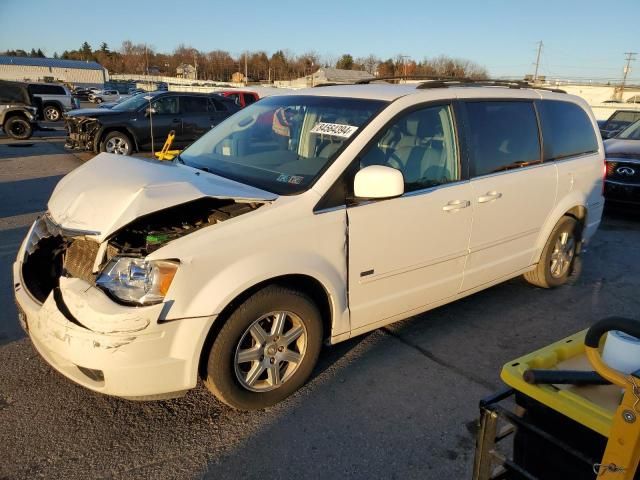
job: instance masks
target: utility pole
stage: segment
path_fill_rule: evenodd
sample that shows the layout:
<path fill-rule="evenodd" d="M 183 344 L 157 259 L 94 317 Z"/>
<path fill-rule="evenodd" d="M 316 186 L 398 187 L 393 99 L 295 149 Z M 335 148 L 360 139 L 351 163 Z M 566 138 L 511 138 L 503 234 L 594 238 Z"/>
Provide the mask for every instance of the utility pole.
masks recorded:
<path fill-rule="evenodd" d="M 407 64 L 406 59 L 410 58 L 410 56 L 406 55 L 400 55 L 403 65 L 403 74 L 405 81 L 407 77 Z"/>
<path fill-rule="evenodd" d="M 537 55 L 535 65 L 535 70 L 533 78 L 533 84 L 537 83 L 539 66 L 541 54 L 543 46 L 543 42 L 541 40 L 538 44 Z"/>
<path fill-rule="evenodd" d="M 245 52 L 244 57 L 244 81 L 245 87 L 247 84 L 247 78 L 248 74 L 247 63 L 247 52 Z"/>
<path fill-rule="evenodd" d="M 626 52 L 625 54 L 626 60 L 626 64 L 623 71 L 623 78 L 619 94 L 619 100 L 622 100 L 624 90 L 626 83 L 627 76 L 631 69 L 630 65 L 631 61 L 635 61 L 636 52 Z"/>

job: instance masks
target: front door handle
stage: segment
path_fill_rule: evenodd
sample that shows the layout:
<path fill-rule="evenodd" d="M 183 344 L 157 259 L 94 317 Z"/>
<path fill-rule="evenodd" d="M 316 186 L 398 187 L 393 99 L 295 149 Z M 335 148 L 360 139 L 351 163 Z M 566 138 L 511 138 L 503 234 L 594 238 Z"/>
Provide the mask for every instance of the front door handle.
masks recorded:
<path fill-rule="evenodd" d="M 456 211 L 470 206 L 471 202 L 467 200 L 454 200 L 449 202 L 444 206 L 442 208 L 443 211 L 450 212 Z"/>
<path fill-rule="evenodd" d="M 487 203 L 498 199 L 502 197 L 502 193 L 494 191 L 490 191 L 484 195 L 477 198 L 478 203 Z"/>

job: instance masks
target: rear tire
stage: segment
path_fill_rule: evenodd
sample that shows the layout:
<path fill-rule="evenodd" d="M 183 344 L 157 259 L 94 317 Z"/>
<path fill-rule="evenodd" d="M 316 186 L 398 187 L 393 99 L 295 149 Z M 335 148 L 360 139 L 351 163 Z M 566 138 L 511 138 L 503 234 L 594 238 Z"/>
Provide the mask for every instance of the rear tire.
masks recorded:
<path fill-rule="evenodd" d="M 234 408 L 244 410 L 262 409 L 280 402 L 300 388 L 309 377 L 317 361 L 322 346 L 323 330 L 320 312 L 311 299 L 303 293 L 283 287 L 273 285 L 260 290 L 242 303 L 229 317 L 213 342 L 208 356 L 205 385 L 221 401 Z"/>
<path fill-rule="evenodd" d="M 21 140 L 25 140 L 31 137 L 33 132 L 33 128 L 30 122 L 25 118 L 21 116 L 13 116 L 8 119 L 3 125 L 3 129 L 7 135 L 14 139 Z"/>
<path fill-rule="evenodd" d="M 524 274 L 525 280 L 533 285 L 543 288 L 554 288 L 565 284 L 572 273 L 577 252 L 578 240 L 578 222 L 573 217 L 563 216 L 559 221 L 554 228 L 543 250 L 539 261 L 535 269 Z"/>
<path fill-rule="evenodd" d="M 62 113 L 60 109 L 53 105 L 46 105 L 43 110 L 43 116 L 46 121 L 55 122 L 60 121 L 62 117 Z"/>

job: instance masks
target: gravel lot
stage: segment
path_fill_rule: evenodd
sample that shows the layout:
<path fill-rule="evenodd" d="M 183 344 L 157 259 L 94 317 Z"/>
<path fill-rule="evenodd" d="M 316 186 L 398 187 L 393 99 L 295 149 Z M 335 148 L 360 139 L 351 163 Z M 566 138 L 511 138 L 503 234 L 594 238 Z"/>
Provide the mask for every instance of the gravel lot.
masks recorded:
<path fill-rule="evenodd" d="M 156 478 L 160 479 L 322 477 L 456 479 L 469 478 L 473 458 L 475 421 L 479 399 L 501 388 L 499 373 L 502 363 L 580 330 L 603 316 L 614 314 L 633 315 L 638 313 L 640 276 L 640 216 L 610 210 L 584 259 L 582 276 L 571 285 L 551 291 L 534 288 L 517 279 L 433 311 L 324 350 L 311 382 L 294 396 L 273 409 L 250 413 L 236 412 L 218 403 L 201 385 L 181 399 L 161 402 L 135 403 L 96 394 L 70 383 L 41 360 L 19 328 L 13 304 L 10 267 L 28 226 L 46 206 L 46 200 L 60 177 L 92 156 L 88 154 L 73 155 L 64 151 L 62 131 L 40 132 L 23 147 L 0 135 L 0 406 L 0 479 Z"/>

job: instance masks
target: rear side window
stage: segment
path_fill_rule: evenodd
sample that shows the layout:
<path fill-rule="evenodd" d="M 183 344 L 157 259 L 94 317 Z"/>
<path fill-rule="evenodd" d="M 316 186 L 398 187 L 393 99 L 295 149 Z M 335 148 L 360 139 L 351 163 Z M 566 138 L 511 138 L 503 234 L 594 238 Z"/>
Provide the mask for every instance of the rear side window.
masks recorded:
<path fill-rule="evenodd" d="M 184 113 L 206 113 L 208 106 L 207 97 L 188 97 L 186 96 L 181 98 L 182 109 Z"/>
<path fill-rule="evenodd" d="M 574 103 L 550 100 L 544 100 L 539 103 L 539 110 L 544 142 L 544 160 L 553 160 L 598 151 L 597 139 L 591 122 L 585 111 L 579 106 Z"/>
<path fill-rule="evenodd" d="M 209 99 L 209 111 L 223 111 L 221 112 L 227 111 L 227 109 L 223 102 L 211 97 Z"/>
<path fill-rule="evenodd" d="M 245 105 L 248 105 L 254 103 L 256 100 L 256 98 L 251 94 L 244 94 Z"/>
<path fill-rule="evenodd" d="M 541 162 L 539 135 L 536 114 L 532 103 L 524 101 L 487 101 L 485 102 L 469 102 L 465 104 L 469 131 L 468 132 L 470 151 L 474 176 L 480 176 L 514 168 Z"/>
<path fill-rule="evenodd" d="M 39 95 L 66 95 L 64 88 L 59 86 L 54 85 L 50 85 L 34 84 L 29 87 L 32 94 Z"/>

